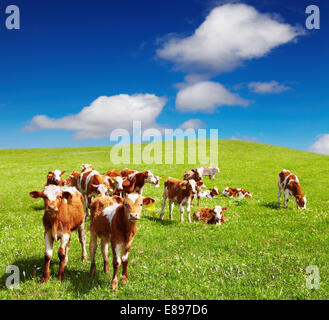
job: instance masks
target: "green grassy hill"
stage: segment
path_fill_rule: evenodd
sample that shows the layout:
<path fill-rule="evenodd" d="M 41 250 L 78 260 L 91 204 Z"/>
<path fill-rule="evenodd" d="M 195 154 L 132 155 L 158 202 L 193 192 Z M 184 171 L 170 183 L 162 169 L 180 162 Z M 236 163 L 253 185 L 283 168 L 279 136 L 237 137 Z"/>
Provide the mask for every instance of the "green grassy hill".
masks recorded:
<path fill-rule="evenodd" d="M 237 201 L 219 196 L 211 200 L 201 199 L 201 207 L 228 206 L 226 223 L 219 227 L 195 222 L 190 224 L 186 221 L 180 224 L 178 206 L 174 210 L 174 221 L 170 221 L 167 204 L 163 222 L 159 219 L 164 180 L 169 176 L 182 178 L 184 171 L 195 166 L 187 165 L 127 165 L 115 166 L 110 163 L 110 147 L 13 150 L 0 150 L 0 299 L 329 299 L 329 223 L 328 216 L 329 200 L 328 187 L 329 157 L 302 151 L 248 142 L 219 140 L 221 174 L 216 175 L 216 181 L 204 180 L 207 187 L 217 186 L 220 192 L 227 186 L 244 188 L 253 194 L 254 199 Z M 62 283 L 57 280 L 58 262 L 57 252 L 59 243 L 55 243 L 49 283 L 40 284 L 44 255 L 44 247 L 42 217 L 43 213 L 43 201 L 30 198 L 29 191 L 40 190 L 46 181 L 47 171 L 57 169 L 67 170 L 66 178 L 72 170 L 79 170 L 82 163 L 91 163 L 101 174 L 112 168 L 150 169 L 153 173 L 162 177 L 159 190 L 147 184 L 142 194 L 156 198 L 156 212 L 144 211 L 130 254 L 128 269 L 129 284 L 124 286 L 120 280 L 117 292 L 111 293 L 111 275 L 105 275 L 102 271 L 103 263 L 99 247 L 96 262 L 98 271 L 95 277 L 89 277 L 90 262 L 81 263 L 80 258 L 81 251 L 77 233 L 72 234 L 68 264 L 66 268 L 65 279 Z M 307 210 L 297 210 L 292 197 L 288 209 L 283 209 L 283 194 L 281 209 L 276 209 L 277 193 L 277 174 L 283 168 L 291 170 L 299 177 L 303 191 L 308 197 Z M 7 275 L 5 271 L 8 265 L 17 265 L 21 272 L 20 290 L 9 290 L 4 286 Z M 310 265 L 318 266 L 320 273 L 320 289 L 311 289 L 306 288 L 306 268 Z M 192 213 L 198 208 L 195 200 Z M 87 237 L 89 244 L 89 231 Z"/>

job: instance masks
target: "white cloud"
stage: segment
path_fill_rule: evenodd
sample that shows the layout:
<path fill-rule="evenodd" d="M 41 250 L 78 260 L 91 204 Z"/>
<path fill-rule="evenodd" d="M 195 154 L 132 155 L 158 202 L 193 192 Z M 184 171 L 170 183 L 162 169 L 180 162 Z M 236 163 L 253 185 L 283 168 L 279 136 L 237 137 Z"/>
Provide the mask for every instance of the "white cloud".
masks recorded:
<path fill-rule="evenodd" d="M 163 46 L 157 50 L 157 56 L 164 59 L 174 62 L 179 69 L 191 72 L 192 69 L 197 70 L 209 71 L 217 73 L 231 70 L 242 64 L 243 61 L 264 56 L 276 47 L 294 40 L 297 36 L 306 33 L 301 29 L 282 22 L 275 16 L 258 12 L 255 8 L 244 4 L 226 4 L 217 7 L 212 10 L 201 25 L 197 28 L 191 36 L 179 38 L 176 36 L 172 36 L 164 42 Z"/>
<path fill-rule="evenodd" d="M 189 129 L 199 129 L 203 127 L 204 127 L 204 123 L 199 119 L 191 119 L 181 124 L 180 128 L 184 130 Z"/>
<path fill-rule="evenodd" d="M 318 140 L 310 147 L 310 151 L 317 153 L 323 154 L 325 155 L 329 155 L 329 134 L 323 134 L 318 136 Z"/>
<path fill-rule="evenodd" d="M 190 111 L 195 112 L 199 111 L 204 112 L 212 112 L 216 107 L 226 105 L 230 106 L 234 105 L 247 106 L 250 102 L 241 98 L 237 95 L 233 94 L 220 84 L 215 82 L 209 81 L 202 81 L 192 84 L 188 84 L 184 87 L 179 90 L 176 97 L 176 106 L 178 110 L 185 111 Z"/>
<path fill-rule="evenodd" d="M 291 89 L 290 87 L 279 84 L 277 81 L 272 81 L 268 82 L 251 82 L 248 84 L 248 88 L 252 91 L 259 94 L 276 93 L 280 93 Z"/>
<path fill-rule="evenodd" d="M 135 94 L 133 95 L 121 94 L 112 96 L 102 96 L 93 101 L 90 106 L 84 107 L 78 114 L 70 115 L 57 119 L 50 118 L 44 115 L 38 115 L 33 118 L 29 126 L 26 127 L 22 130 L 31 131 L 45 129 L 60 129 L 76 131 L 75 138 L 79 140 L 103 138 L 108 137 L 110 133 L 113 129 L 119 128 L 131 130 L 133 120 L 140 120 L 144 129 L 152 127 L 156 128 L 160 127 L 155 123 L 155 120 L 162 110 L 166 102 L 166 98 L 160 98 L 153 94 Z"/>

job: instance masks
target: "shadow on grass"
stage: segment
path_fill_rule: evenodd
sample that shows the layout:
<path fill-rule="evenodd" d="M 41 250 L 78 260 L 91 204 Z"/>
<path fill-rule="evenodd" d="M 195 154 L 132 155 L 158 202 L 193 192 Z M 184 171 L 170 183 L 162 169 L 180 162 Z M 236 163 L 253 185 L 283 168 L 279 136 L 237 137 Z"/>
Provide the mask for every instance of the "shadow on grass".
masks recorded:
<path fill-rule="evenodd" d="M 30 207 L 32 208 L 32 209 L 36 211 L 39 211 L 44 210 L 44 205 L 34 205 Z"/>
<path fill-rule="evenodd" d="M 175 224 L 175 221 L 168 219 L 161 220 L 159 217 L 148 216 L 144 215 L 144 219 L 145 218 L 151 221 L 154 221 L 163 225 L 170 225 Z"/>
<path fill-rule="evenodd" d="M 70 289 L 76 293 L 81 294 L 87 293 L 95 287 L 100 286 L 108 286 L 111 281 L 112 274 L 109 275 L 109 281 L 99 280 L 99 276 L 103 273 L 103 269 L 98 269 L 96 275 L 92 276 L 89 273 L 89 269 L 84 271 L 85 267 L 90 265 L 90 261 L 86 262 L 81 269 L 70 268 L 70 260 L 65 268 L 64 275 L 64 282 L 70 282 Z M 20 283 L 32 280 L 42 285 L 41 280 L 44 264 L 44 257 L 31 257 L 24 259 L 17 259 L 10 264 L 19 267 L 20 275 Z M 50 280 L 60 281 L 57 278 L 59 266 L 59 261 L 54 256 L 50 264 Z M 6 281 L 9 276 L 13 274 L 12 272 L 10 273 L 5 273 L 0 279 L 0 290 L 6 289 Z"/>
<path fill-rule="evenodd" d="M 263 202 L 265 203 L 261 203 L 260 206 L 265 207 L 272 209 L 278 210 L 281 208 L 277 206 L 277 202 Z"/>

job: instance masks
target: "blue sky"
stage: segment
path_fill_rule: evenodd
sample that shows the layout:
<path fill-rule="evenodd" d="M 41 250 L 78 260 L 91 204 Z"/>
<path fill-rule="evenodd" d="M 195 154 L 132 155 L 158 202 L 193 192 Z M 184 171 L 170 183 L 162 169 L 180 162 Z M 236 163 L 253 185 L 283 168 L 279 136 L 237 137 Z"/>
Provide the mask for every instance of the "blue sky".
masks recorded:
<path fill-rule="evenodd" d="M 218 128 L 220 137 L 226 139 L 236 138 L 306 150 L 329 153 L 329 116 L 328 101 L 329 6 L 327 1 L 278 1 L 233 1 L 169 0 L 145 1 L 141 0 L 111 1 L 14 1 L 0 1 L 0 125 L 0 148 L 62 147 L 77 146 L 109 145 L 108 130 L 119 128 L 129 128 L 129 120 L 146 116 L 145 127 L 178 128 L 185 122 L 193 119 L 196 128 Z M 320 7 L 320 30 L 305 30 L 305 9 L 310 3 Z M 5 9 L 10 3 L 20 7 L 20 30 L 7 30 Z M 210 46 L 194 33 L 200 26 L 217 40 Z M 235 32 L 233 21 L 243 21 L 243 12 L 252 13 L 248 27 Z M 261 18 L 273 24 L 260 45 L 256 33 L 262 29 Z M 233 58 L 229 53 L 253 49 L 259 50 L 255 56 L 241 54 Z M 232 5 L 227 12 L 234 14 L 227 22 L 215 20 L 225 16 L 222 6 Z M 284 25 L 285 29 L 274 39 L 273 33 Z M 104 122 L 97 127 L 94 122 L 103 118 L 104 111 Z M 39 115 L 46 116 L 39 121 L 32 120 Z M 89 107 L 88 112 L 80 113 L 84 107 Z M 255 29 L 247 29 L 255 22 Z M 249 35 L 253 41 L 245 43 Z M 103 96 L 108 97 L 103 101 L 97 99 Z M 140 111 L 132 112 L 134 105 Z"/>

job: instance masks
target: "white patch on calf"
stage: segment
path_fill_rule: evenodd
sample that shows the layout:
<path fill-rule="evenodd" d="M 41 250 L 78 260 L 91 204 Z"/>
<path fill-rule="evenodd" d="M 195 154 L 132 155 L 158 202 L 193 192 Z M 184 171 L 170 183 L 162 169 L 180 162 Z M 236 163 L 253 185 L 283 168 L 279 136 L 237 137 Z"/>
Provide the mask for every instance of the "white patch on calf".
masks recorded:
<path fill-rule="evenodd" d="M 188 180 L 188 181 L 192 188 L 192 192 L 195 193 L 196 191 L 196 184 L 195 180 L 191 179 L 192 180 Z"/>
<path fill-rule="evenodd" d="M 117 208 L 122 204 L 115 203 L 117 204 L 114 204 L 110 206 L 105 208 L 102 212 L 103 216 L 106 216 L 110 224 L 112 220 L 114 215 L 115 215 Z"/>
<path fill-rule="evenodd" d="M 61 171 L 57 169 L 54 171 L 53 172 L 54 176 L 53 179 L 57 182 L 59 183 L 61 179 Z"/>
<path fill-rule="evenodd" d="M 121 243 L 119 244 L 117 244 L 115 248 L 115 251 L 118 264 L 121 264 L 121 256 L 123 248 L 123 244 Z"/>
<path fill-rule="evenodd" d="M 123 184 L 123 178 L 119 176 L 117 176 L 113 179 L 116 181 L 116 188 L 120 190 L 124 189 L 123 188 L 122 182 Z"/>
<path fill-rule="evenodd" d="M 129 195 L 128 193 L 128 197 L 131 201 L 132 199 L 132 201 L 134 204 L 140 195 L 135 193 L 130 193 Z"/>
<path fill-rule="evenodd" d="M 106 186 L 104 185 L 106 184 L 100 184 L 99 186 L 98 184 L 97 190 L 102 196 L 106 196 L 106 195 L 108 192 L 108 190 Z"/>
<path fill-rule="evenodd" d="M 56 201 L 57 197 L 57 196 L 61 194 L 61 187 L 60 187 L 56 185 L 50 185 L 45 187 L 43 192 L 47 197 L 50 202 Z"/>

